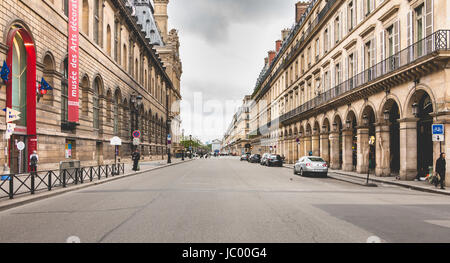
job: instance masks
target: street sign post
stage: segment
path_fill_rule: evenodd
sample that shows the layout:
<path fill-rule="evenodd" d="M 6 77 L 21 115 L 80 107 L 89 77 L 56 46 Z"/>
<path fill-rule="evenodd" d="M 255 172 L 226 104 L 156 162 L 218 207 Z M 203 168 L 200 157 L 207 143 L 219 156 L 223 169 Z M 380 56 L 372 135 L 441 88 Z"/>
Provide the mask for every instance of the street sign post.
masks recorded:
<path fill-rule="evenodd" d="M 433 142 L 440 142 L 445 141 L 445 134 L 444 136 L 445 129 L 443 124 L 433 124 L 432 127 L 432 134 Z"/>
<path fill-rule="evenodd" d="M 133 141 L 133 145 L 137 146 L 140 145 L 140 139 L 138 138 L 134 138 Z"/>
<path fill-rule="evenodd" d="M 132 134 L 133 138 L 140 138 L 141 136 L 141 132 L 138 130 L 134 130 Z"/>

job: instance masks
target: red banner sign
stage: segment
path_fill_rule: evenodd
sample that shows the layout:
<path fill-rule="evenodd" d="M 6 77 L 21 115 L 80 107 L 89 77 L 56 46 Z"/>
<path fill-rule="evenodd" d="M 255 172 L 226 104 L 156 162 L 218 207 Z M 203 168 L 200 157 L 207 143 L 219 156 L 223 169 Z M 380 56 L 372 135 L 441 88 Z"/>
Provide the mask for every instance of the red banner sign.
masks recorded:
<path fill-rule="evenodd" d="M 68 122 L 79 122 L 79 5 L 78 0 L 69 0 L 69 19 L 68 52 Z"/>

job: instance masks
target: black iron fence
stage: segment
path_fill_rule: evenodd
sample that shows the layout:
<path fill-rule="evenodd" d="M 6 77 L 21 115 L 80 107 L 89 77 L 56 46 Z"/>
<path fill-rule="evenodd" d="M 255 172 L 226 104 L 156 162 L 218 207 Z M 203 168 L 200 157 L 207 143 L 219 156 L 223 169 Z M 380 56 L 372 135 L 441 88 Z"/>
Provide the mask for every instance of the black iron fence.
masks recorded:
<path fill-rule="evenodd" d="M 362 72 L 343 82 L 310 100 L 293 110 L 279 117 L 281 122 L 288 120 L 316 107 L 320 106 L 341 95 L 347 92 L 360 87 L 390 73 L 396 70 L 413 63 L 421 59 L 438 51 L 450 51 L 450 30 L 439 30 L 423 39 L 406 48 L 384 60 Z"/>
<path fill-rule="evenodd" d="M 49 191 L 55 188 L 65 188 L 71 185 L 83 184 L 85 182 L 89 182 L 115 176 L 120 175 L 125 173 L 125 164 L 114 164 L 99 166 L 95 166 L 76 168 L 72 168 L 57 170 L 40 171 L 23 174 L 5 174 L 1 175 L 2 180 L 0 182 L 0 200 L 6 198 L 13 199 L 16 195 L 34 194 L 38 192 Z"/>

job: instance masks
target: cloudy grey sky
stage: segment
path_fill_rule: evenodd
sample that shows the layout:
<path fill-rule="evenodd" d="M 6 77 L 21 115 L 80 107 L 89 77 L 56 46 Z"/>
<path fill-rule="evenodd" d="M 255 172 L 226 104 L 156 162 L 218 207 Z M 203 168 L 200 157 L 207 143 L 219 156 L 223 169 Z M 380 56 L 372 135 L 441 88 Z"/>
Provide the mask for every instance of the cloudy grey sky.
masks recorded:
<path fill-rule="evenodd" d="M 183 65 L 181 92 L 183 99 L 181 106 L 182 127 L 185 131 L 185 135 L 191 134 L 206 142 L 216 138 L 221 139 L 231 121 L 235 108 L 242 100 L 245 95 L 252 93 L 257 78 L 263 66 L 267 51 L 275 49 L 275 41 L 281 38 L 281 29 L 292 27 L 295 17 L 295 0 L 171 0 L 169 4 L 169 28 L 178 28 L 181 45 L 180 52 Z"/>

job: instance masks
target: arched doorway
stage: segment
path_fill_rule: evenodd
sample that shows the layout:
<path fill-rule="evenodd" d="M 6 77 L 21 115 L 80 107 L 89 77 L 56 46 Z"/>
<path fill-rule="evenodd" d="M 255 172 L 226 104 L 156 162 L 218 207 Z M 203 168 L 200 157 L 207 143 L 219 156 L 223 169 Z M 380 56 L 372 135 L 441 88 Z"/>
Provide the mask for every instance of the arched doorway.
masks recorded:
<path fill-rule="evenodd" d="M 28 171 L 28 157 L 33 151 L 37 149 L 36 126 L 36 55 L 34 42 L 30 34 L 26 29 L 19 25 L 14 25 L 10 30 L 7 39 L 7 44 L 9 48 L 7 56 L 7 65 L 11 70 L 10 79 L 7 83 L 6 98 L 6 107 L 11 108 L 20 112 L 20 119 L 15 121 L 16 127 L 9 141 L 9 165 L 12 173 L 19 173 Z M 25 143 L 25 150 L 17 151 L 16 143 L 20 141 Z"/>
<path fill-rule="evenodd" d="M 390 99 L 385 103 L 383 114 L 388 116 L 389 136 L 389 153 L 390 151 L 389 161 L 390 175 L 398 175 L 400 170 L 400 126 L 399 122 L 400 114 L 398 104 L 394 100 Z"/>
<path fill-rule="evenodd" d="M 417 125 L 417 168 L 419 172 L 422 168 L 426 173 L 433 167 L 433 153 L 432 130 L 432 126 L 433 120 L 431 115 L 429 114 L 433 112 L 433 107 L 431 99 L 429 95 L 425 92 L 419 92 L 422 94 L 417 94 L 417 102 L 415 106 L 417 106 L 417 118 L 419 118 Z"/>
<path fill-rule="evenodd" d="M 376 145 L 375 143 L 369 144 L 368 142 L 371 141 L 375 142 L 375 135 L 376 137 L 375 128 L 375 124 L 376 120 L 374 111 L 372 107 L 370 106 L 366 106 L 363 111 L 362 120 L 363 127 L 364 126 L 368 128 L 368 138 L 365 138 L 362 134 L 361 137 L 361 145 L 366 145 L 366 143 L 368 144 L 367 146 L 369 151 L 368 152 L 368 165 L 369 171 L 373 171 L 375 170 L 376 162 Z M 362 156 L 367 156 L 367 154 L 362 152 Z M 363 141 L 367 139 L 369 140 L 365 141 Z M 364 167 L 361 171 L 365 169 Z M 363 146 L 361 150 L 363 150 Z"/>
<path fill-rule="evenodd" d="M 351 129 L 352 135 L 352 170 L 354 171 L 356 170 L 357 162 L 357 148 L 358 150 L 357 143 L 357 119 L 355 113 L 352 111 L 350 111 L 347 117 L 347 119 L 346 124 L 348 129 Z"/>

